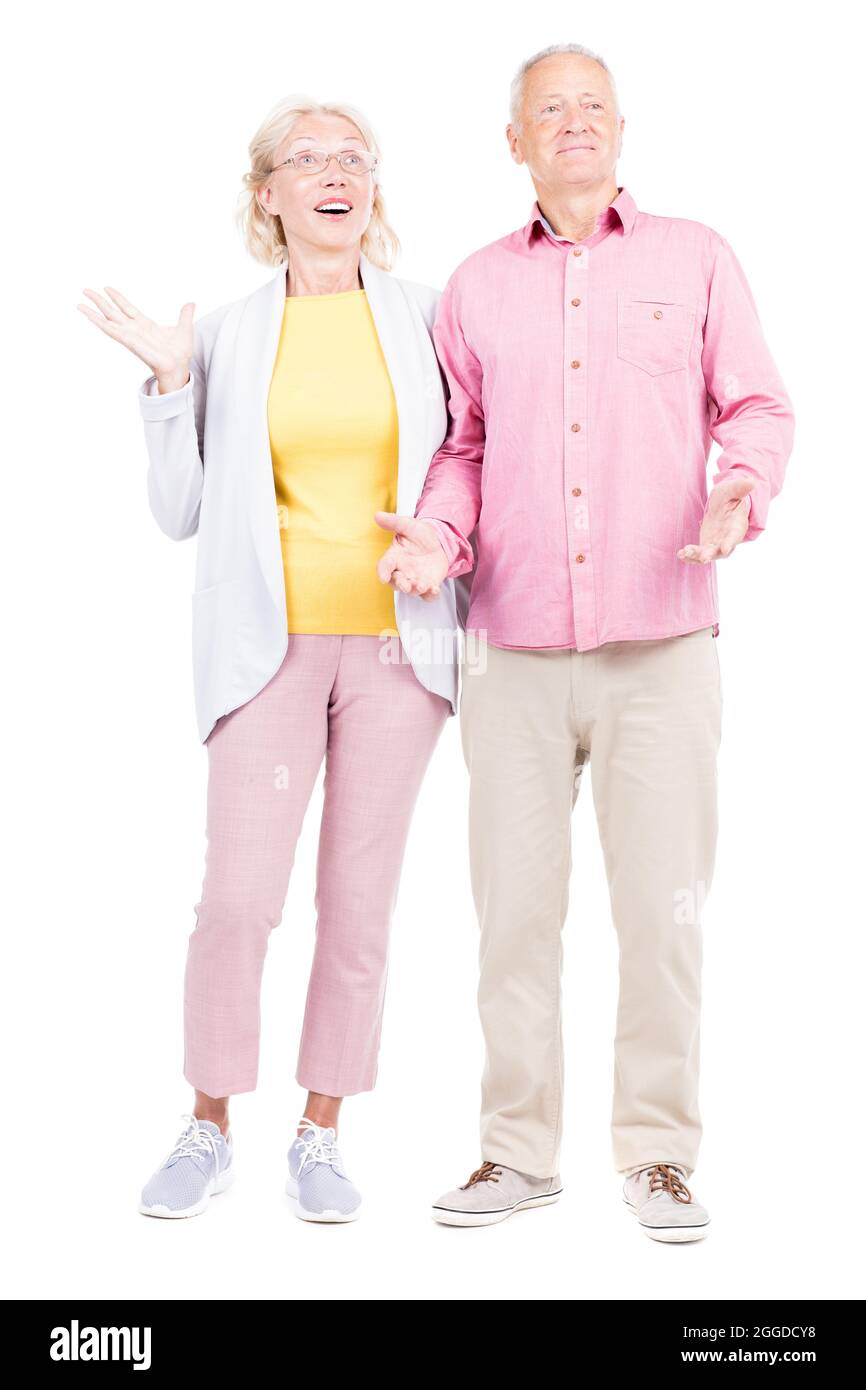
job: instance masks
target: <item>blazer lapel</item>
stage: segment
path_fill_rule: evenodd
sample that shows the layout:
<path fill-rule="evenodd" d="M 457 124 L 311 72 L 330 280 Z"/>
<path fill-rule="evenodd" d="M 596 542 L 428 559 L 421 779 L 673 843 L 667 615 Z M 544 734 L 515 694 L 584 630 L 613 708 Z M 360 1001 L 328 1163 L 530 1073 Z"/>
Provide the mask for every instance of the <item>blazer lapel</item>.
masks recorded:
<path fill-rule="evenodd" d="M 234 369 L 238 456 L 244 466 L 250 528 L 261 569 L 277 610 L 286 616 L 285 584 L 267 413 L 267 404 L 282 324 L 286 283 L 285 264 L 272 279 L 248 297 L 244 303 L 236 335 Z"/>
<path fill-rule="evenodd" d="M 415 342 L 412 316 L 402 289 L 389 273 L 374 265 L 361 253 L 361 276 L 395 395 L 398 420 L 398 480 L 396 509 L 399 514 L 413 514 L 418 494 L 417 463 L 420 451 L 418 442 L 422 436 L 423 420 L 423 393 L 418 384 L 420 367 Z"/>

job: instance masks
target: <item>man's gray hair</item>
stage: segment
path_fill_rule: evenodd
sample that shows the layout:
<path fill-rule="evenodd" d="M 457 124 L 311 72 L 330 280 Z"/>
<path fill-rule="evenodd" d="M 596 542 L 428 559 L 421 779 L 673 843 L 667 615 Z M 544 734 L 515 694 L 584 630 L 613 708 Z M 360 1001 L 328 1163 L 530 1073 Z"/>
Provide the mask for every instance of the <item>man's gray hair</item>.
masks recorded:
<path fill-rule="evenodd" d="M 536 53 L 522 63 L 512 81 L 510 91 L 510 117 L 512 125 L 519 126 L 524 80 L 529 70 L 541 60 L 553 55 L 563 53 L 571 53 L 594 60 L 604 69 L 608 76 L 615 104 L 615 114 L 618 120 L 621 114 L 615 83 L 612 72 L 603 58 L 585 46 L 577 44 L 560 44 L 550 46 Z"/>

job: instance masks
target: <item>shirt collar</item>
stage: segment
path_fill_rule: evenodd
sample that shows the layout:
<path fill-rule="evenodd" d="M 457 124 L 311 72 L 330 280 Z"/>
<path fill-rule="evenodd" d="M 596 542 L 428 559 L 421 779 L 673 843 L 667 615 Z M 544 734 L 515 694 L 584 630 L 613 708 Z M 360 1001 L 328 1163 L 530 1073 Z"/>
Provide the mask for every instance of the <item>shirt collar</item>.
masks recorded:
<path fill-rule="evenodd" d="M 623 235 L 628 235 L 633 228 L 637 212 L 636 204 L 625 186 L 619 188 L 618 195 L 608 207 L 599 215 L 599 228 L 614 226 L 618 222 L 622 225 Z M 532 240 L 536 225 L 543 228 L 553 237 L 558 237 L 541 211 L 537 199 L 533 205 L 530 217 L 524 229 L 525 238 L 528 243 Z"/>

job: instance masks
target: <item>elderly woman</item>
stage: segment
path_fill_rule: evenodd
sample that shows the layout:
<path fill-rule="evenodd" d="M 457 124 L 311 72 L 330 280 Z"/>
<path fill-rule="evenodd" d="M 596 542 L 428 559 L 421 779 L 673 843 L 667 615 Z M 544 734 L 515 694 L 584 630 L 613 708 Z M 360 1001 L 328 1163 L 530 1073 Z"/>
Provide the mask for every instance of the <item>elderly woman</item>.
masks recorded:
<path fill-rule="evenodd" d="M 295 1079 L 309 1093 L 288 1154 L 287 1190 L 301 1219 L 347 1222 L 360 1214 L 360 1194 L 347 1175 L 336 1141 L 341 1099 L 375 1085 L 387 972 L 389 932 L 410 821 L 423 776 L 446 719 L 457 709 L 458 623 L 453 580 L 420 589 L 397 573 L 378 576 L 384 530 L 400 530 L 396 542 L 416 554 L 439 547 L 436 524 L 410 522 L 431 458 L 444 437 L 448 413 L 431 336 L 438 291 L 388 274 L 398 243 L 386 219 L 374 131 L 357 109 L 299 98 L 281 102 L 251 141 L 240 219 L 250 255 L 279 272 L 260 289 L 193 322 L 194 303 L 185 304 L 175 325 L 158 326 L 111 286 L 79 307 L 102 331 L 135 353 L 152 371 L 138 393 L 149 459 L 148 498 L 159 527 L 175 540 L 198 534 L 196 590 L 193 596 L 194 674 L 199 733 L 208 755 L 207 846 L 203 888 L 189 942 L 184 991 L 184 1075 L 196 1093 L 177 1142 L 143 1188 L 139 1211 L 164 1218 L 196 1215 L 235 1175 L 228 1097 L 257 1087 L 261 977 L 270 931 L 280 922 L 299 831 L 324 756 L 325 780 L 317 866 L 317 934 Z"/>

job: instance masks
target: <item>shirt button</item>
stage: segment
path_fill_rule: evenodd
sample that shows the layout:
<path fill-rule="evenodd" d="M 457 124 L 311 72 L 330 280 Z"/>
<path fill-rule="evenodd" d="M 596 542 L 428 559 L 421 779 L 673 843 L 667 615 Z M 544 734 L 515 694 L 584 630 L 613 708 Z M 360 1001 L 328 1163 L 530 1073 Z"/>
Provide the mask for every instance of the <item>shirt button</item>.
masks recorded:
<path fill-rule="evenodd" d="M 576 432 L 580 431 L 581 427 L 579 423 L 573 423 L 571 426 L 571 431 Z"/>
<path fill-rule="evenodd" d="M 653 316 L 655 319 L 659 319 L 663 316 L 661 310 L 655 310 Z"/>
<path fill-rule="evenodd" d="M 572 489 L 572 493 L 575 497 L 581 495 L 581 487 L 576 487 Z"/>
<path fill-rule="evenodd" d="M 571 363 L 571 368 L 575 369 L 580 367 L 580 360 L 573 360 Z"/>
<path fill-rule="evenodd" d="M 572 306 L 576 307 L 580 305 L 581 301 L 580 298 L 573 298 L 571 301 Z"/>
<path fill-rule="evenodd" d="M 581 248 L 575 248 L 572 254 L 575 256 L 579 256 L 583 253 L 582 252 Z"/>
<path fill-rule="evenodd" d="M 575 558 L 578 563 L 582 563 L 585 558 L 584 554 L 580 553 Z"/>

